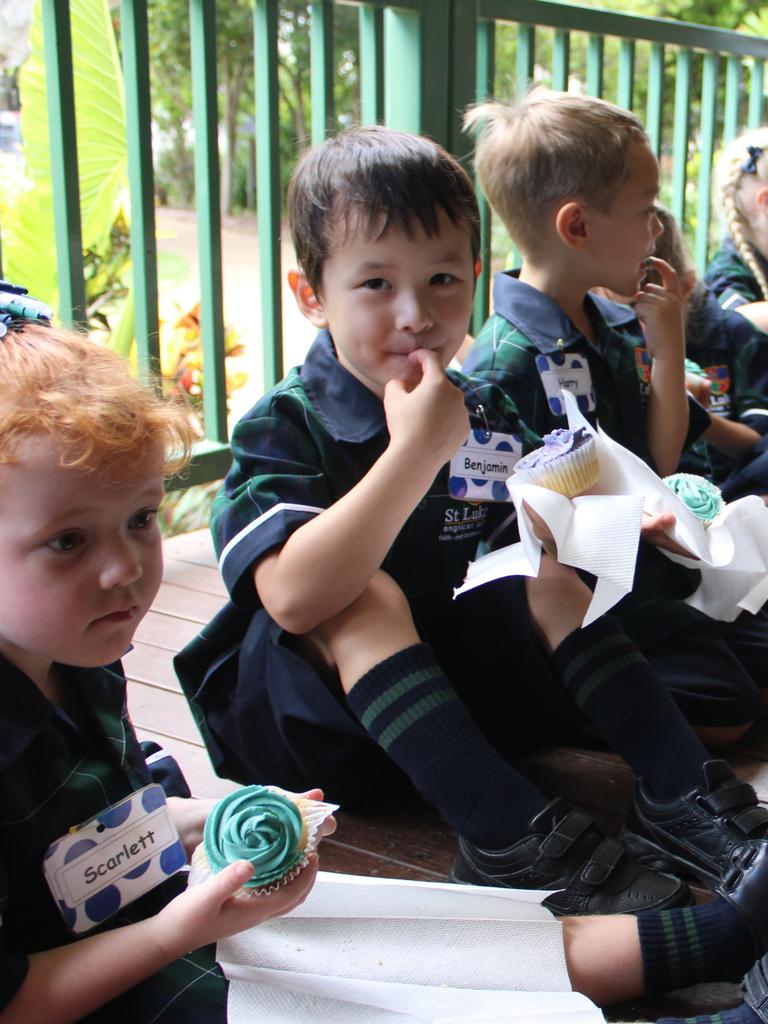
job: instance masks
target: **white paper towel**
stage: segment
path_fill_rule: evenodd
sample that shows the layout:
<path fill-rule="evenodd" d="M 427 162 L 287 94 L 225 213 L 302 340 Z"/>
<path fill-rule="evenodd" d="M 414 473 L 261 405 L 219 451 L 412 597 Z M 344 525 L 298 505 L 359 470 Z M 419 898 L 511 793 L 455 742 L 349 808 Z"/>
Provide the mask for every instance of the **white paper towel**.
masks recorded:
<path fill-rule="evenodd" d="M 607 611 L 631 590 L 643 511 L 653 515 L 670 511 L 676 518 L 669 535 L 696 557 L 689 559 L 664 551 L 668 558 L 701 571 L 701 585 L 686 601 L 714 618 L 733 621 L 743 609 L 756 612 L 768 598 L 768 510 L 760 498 L 752 496 L 730 503 L 716 522 L 707 528 L 642 460 L 610 438 L 598 427 L 595 435 L 601 474 L 591 494 L 569 499 L 544 488 L 517 481 L 514 475 L 506 482 L 518 514 L 521 542 L 483 556 L 469 565 L 464 584 L 453 595 L 508 575 L 538 575 L 541 546 L 522 507 L 523 501 L 541 515 L 555 538 L 559 561 L 587 571 L 598 578 L 594 593 L 582 625 L 586 625 Z M 562 391 L 570 429 L 584 427 L 595 434 L 570 392 Z"/>
<path fill-rule="evenodd" d="M 230 1024 L 289 1024 L 302 1019 L 331 1024 L 447 1024 L 526 1021 L 571 1024 L 596 1024 L 604 1018 L 587 998 L 571 992 L 562 948 L 561 925 L 538 903 L 546 894 L 321 874 L 308 901 L 290 914 L 218 943 L 217 957 L 230 981 L 228 1016 Z"/>

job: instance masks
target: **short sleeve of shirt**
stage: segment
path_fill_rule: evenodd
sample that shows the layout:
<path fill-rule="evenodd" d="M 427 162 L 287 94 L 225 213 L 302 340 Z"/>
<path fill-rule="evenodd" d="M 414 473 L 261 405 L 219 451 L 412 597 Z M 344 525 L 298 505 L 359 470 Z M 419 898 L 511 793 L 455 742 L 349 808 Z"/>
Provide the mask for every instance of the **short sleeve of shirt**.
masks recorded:
<path fill-rule="evenodd" d="M 4 863 L 0 860 L 0 1013 L 6 1007 L 21 986 L 26 976 L 28 969 L 28 959 L 27 954 L 8 952 L 5 948 L 4 916 L 6 912 L 8 898 L 6 869 Z"/>
<path fill-rule="evenodd" d="M 323 468 L 323 455 L 316 440 L 311 407 L 299 389 L 286 388 L 280 392 L 266 397 L 237 424 L 232 437 L 233 466 L 214 502 L 211 526 L 224 580 L 234 601 L 256 601 L 251 572 L 252 566 L 259 557 L 285 541 L 290 534 L 331 504 L 327 476 Z"/>
<path fill-rule="evenodd" d="M 705 274 L 705 283 L 716 295 L 721 308 L 733 310 L 748 303 L 762 300 L 763 296 L 757 281 L 749 268 L 745 265 L 731 240 L 727 238 L 721 247 L 714 255 Z"/>

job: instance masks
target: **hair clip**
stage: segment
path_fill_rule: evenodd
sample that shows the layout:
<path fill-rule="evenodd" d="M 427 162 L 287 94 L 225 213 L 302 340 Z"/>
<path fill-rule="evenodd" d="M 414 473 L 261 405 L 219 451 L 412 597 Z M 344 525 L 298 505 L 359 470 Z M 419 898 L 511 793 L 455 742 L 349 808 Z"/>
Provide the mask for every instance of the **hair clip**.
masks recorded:
<path fill-rule="evenodd" d="M 742 162 L 741 169 L 745 174 L 757 174 L 757 162 L 763 153 L 763 148 L 751 145 L 746 148 L 749 154 L 749 158 Z"/>
<path fill-rule="evenodd" d="M 28 289 L 0 279 L 0 339 L 3 339 L 10 329 L 22 332 L 25 322 L 31 321 L 37 322 L 48 326 L 53 318 L 53 312 L 50 307 L 39 300 L 28 296 Z"/>

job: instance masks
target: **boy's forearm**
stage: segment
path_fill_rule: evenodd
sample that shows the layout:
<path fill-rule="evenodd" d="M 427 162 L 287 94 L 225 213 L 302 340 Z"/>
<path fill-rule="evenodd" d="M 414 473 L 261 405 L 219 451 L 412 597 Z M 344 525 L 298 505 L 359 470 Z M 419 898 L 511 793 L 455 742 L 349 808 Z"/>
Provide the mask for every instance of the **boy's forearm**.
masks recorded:
<path fill-rule="evenodd" d="M 77 1020 L 113 999 L 167 965 L 171 959 L 154 939 L 152 919 L 82 939 L 69 945 L 30 955 L 28 973 L 22 985 L 0 1016 L 0 1024 L 63 1024 Z"/>
<path fill-rule="evenodd" d="M 689 410 L 685 384 L 685 374 L 682 360 L 672 359 L 667 361 L 657 356 L 652 365 L 646 424 L 646 439 L 659 475 L 664 476 L 674 472 L 679 462 L 688 429 Z"/>
<path fill-rule="evenodd" d="M 711 420 L 711 425 L 704 435 L 706 441 L 725 454 L 732 457 L 737 457 L 749 451 L 762 435 L 747 425 L 718 416 L 712 415 Z"/>
<path fill-rule="evenodd" d="M 440 468 L 420 452 L 408 453 L 390 446 L 361 481 L 334 504 L 293 533 L 274 557 L 268 556 L 255 567 L 255 582 L 260 598 L 270 615 L 287 631 L 296 634 L 306 633 L 345 608 L 362 593 L 381 564 L 407 519 L 428 490 Z"/>

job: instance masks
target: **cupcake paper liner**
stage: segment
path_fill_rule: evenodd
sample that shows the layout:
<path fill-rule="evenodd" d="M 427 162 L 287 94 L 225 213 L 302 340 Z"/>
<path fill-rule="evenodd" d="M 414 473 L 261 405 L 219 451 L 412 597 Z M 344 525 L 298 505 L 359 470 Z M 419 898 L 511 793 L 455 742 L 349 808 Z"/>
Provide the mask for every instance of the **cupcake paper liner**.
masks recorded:
<path fill-rule="evenodd" d="M 560 493 L 569 498 L 583 493 L 597 482 L 600 472 L 594 439 L 590 439 L 585 445 L 553 460 L 545 465 L 541 465 L 531 469 L 515 469 L 515 473 L 521 480 L 535 484 Z"/>
<path fill-rule="evenodd" d="M 287 872 L 261 886 L 255 887 L 243 887 L 238 895 L 243 895 L 247 897 L 270 894 L 292 881 L 307 864 L 312 853 L 317 849 L 320 840 L 318 834 L 321 824 L 338 809 L 338 805 L 296 796 L 276 786 L 265 786 L 272 792 L 280 794 L 288 798 L 299 808 L 306 830 L 306 839 L 301 859 Z M 210 867 L 203 843 L 200 843 L 194 851 L 191 859 L 188 886 L 200 884 L 212 876 L 213 872 Z"/>

